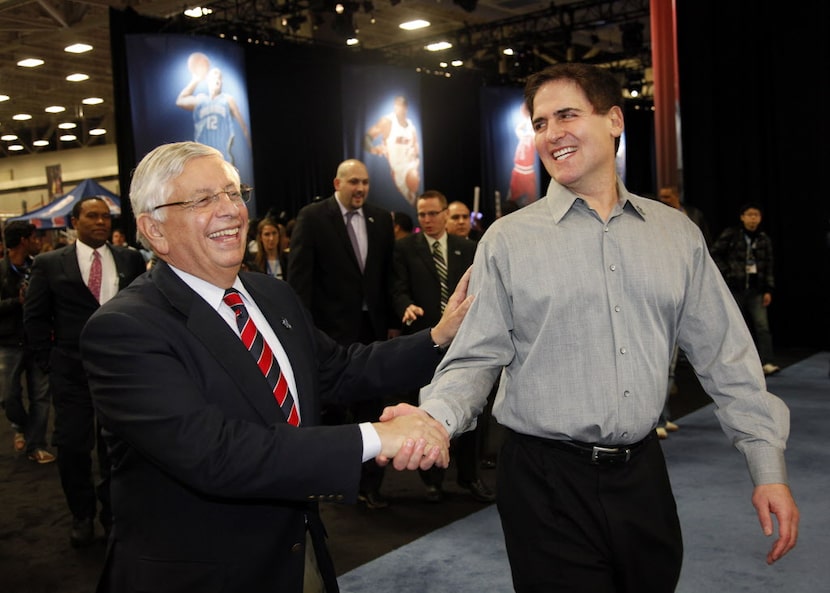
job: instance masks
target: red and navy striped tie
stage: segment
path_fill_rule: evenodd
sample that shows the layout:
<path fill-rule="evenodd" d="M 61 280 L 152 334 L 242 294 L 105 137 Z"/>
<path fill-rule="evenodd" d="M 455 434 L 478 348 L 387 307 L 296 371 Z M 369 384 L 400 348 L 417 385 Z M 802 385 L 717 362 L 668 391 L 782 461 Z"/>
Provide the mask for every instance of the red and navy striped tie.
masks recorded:
<path fill-rule="evenodd" d="M 299 426 L 299 417 L 293 397 L 290 391 L 286 380 L 271 349 L 251 319 L 244 305 L 240 293 L 236 290 L 231 288 L 226 290 L 223 300 L 234 311 L 242 341 L 254 358 L 272 390 L 274 396 L 289 423 L 295 426 Z"/>

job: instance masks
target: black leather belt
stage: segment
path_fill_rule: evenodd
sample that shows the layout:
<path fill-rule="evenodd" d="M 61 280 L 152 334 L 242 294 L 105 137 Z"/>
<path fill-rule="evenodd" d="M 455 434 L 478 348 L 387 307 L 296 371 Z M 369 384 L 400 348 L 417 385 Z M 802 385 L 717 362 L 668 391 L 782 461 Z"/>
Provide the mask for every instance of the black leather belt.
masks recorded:
<path fill-rule="evenodd" d="M 648 442 L 654 438 L 654 431 L 651 431 L 647 437 L 640 441 L 632 444 L 615 446 L 586 443 L 570 440 L 547 439 L 518 433 L 512 433 L 521 438 L 531 440 L 553 448 L 571 453 L 579 456 L 593 464 L 600 465 L 623 464 L 627 462 L 645 446 Z"/>

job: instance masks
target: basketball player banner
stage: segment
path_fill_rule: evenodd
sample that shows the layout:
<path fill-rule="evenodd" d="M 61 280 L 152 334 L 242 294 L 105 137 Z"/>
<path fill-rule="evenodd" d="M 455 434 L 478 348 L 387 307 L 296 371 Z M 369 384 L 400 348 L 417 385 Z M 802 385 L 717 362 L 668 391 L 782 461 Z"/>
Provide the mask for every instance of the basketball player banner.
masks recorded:
<path fill-rule="evenodd" d="M 140 158 L 159 144 L 175 141 L 194 140 L 217 148 L 238 169 L 242 183 L 255 186 L 251 145 L 250 121 L 243 49 L 229 40 L 188 35 L 148 34 L 132 34 L 125 37 L 130 103 L 135 153 Z M 247 205 L 252 213 L 257 212 L 254 199 Z"/>

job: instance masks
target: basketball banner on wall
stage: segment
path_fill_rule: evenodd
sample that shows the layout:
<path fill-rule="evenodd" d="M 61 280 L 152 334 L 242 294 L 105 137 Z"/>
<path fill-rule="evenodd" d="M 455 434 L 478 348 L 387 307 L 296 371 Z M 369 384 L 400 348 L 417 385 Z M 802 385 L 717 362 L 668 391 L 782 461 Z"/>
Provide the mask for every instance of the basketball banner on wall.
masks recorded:
<path fill-rule="evenodd" d="M 345 159 L 355 158 L 364 162 L 369 173 L 371 186 L 368 200 L 392 212 L 404 212 L 414 217 L 416 197 L 423 192 L 423 162 L 421 130 L 420 85 L 418 75 L 409 70 L 386 66 L 348 66 L 342 68 L 343 121 L 347 122 L 344 132 Z"/>
<path fill-rule="evenodd" d="M 136 34 L 125 37 L 132 123 L 134 132 L 135 154 L 139 160 L 156 146 L 170 142 L 192 140 L 211 146 L 222 152 L 226 160 L 236 167 L 244 184 L 255 185 L 252 159 L 250 121 L 243 49 L 233 42 L 215 38 L 178 35 Z M 257 212 L 253 200 L 248 206 L 251 212 Z"/>

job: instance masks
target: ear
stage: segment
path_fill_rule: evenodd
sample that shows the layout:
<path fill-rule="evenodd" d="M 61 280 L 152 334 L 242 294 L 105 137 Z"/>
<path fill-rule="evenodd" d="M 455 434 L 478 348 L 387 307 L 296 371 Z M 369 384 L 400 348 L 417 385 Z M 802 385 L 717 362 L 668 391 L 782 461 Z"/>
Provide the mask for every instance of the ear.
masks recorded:
<path fill-rule="evenodd" d="M 622 135 L 624 128 L 624 121 L 622 109 L 618 106 L 613 106 L 608 113 L 609 123 L 610 123 L 612 135 L 616 138 L 620 137 Z"/>
<path fill-rule="evenodd" d="M 169 252 L 169 247 L 164 228 L 164 224 L 155 219 L 150 213 L 144 213 L 139 215 L 136 222 L 139 232 L 149 241 L 154 252 L 159 255 L 165 255 Z"/>

